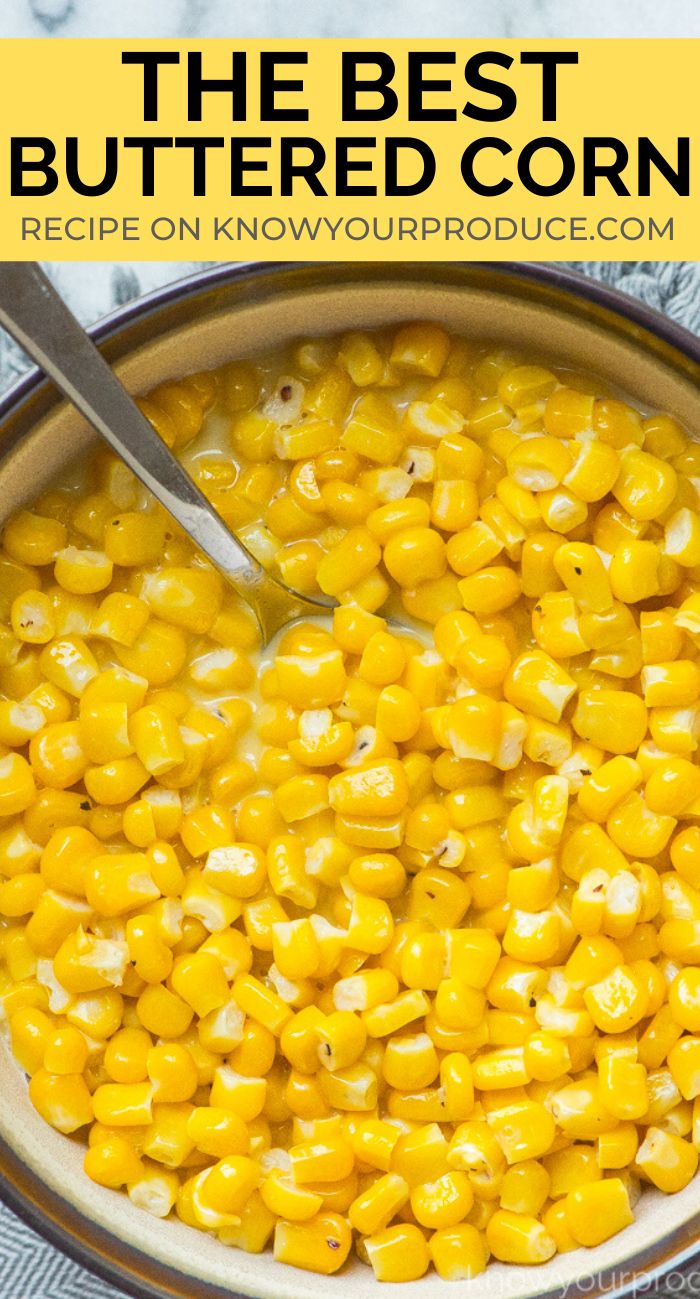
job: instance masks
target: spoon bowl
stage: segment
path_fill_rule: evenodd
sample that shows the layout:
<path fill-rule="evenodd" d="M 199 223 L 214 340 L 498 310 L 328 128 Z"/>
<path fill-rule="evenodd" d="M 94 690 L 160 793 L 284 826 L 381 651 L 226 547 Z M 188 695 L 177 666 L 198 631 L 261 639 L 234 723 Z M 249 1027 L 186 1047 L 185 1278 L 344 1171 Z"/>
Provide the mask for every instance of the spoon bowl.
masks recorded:
<path fill-rule="evenodd" d="M 39 266 L 35 263 L 11 262 L 0 264 L 0 324 L 58 387 L 162 505 L 256 614 L 264 647 L 286 625 L 301 618 L 328 613 L 336 603 L 327 596 L 310 597 L 294 592 L 271 576 L 229 530 L 215 510 L 147 420 Z"/>

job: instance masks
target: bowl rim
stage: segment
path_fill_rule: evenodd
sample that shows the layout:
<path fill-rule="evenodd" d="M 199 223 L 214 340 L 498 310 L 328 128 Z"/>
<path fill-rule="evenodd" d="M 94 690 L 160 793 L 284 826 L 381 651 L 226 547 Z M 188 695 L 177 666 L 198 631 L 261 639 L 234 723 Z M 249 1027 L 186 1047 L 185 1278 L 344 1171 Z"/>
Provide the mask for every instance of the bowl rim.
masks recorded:
<path fill-rule="evenodd" d="M 451 275 L 461 269 L 514 279 L 586 304 L 609 317 L 612 325 L 616 317 L 657 340 L 695 366 L 700 366 L 700 337 L 651 306 L 610 285 L 593 279 L 563 263 L 515 262 L 303 262 L 228 262 L 211 265 L 170 282 L 115 308 L 86 329 L 97 345 L 105 345 L 135 322 L 141 322 L 166 307 L 231 285 L 248 284 L 296 273 L 322 274 L 328 268 L 350 280 L 368 272 L 389 281 L 395 278 L 438 279 L 443 268 Z M 47 1190 L 38 1175 L 24 1166 L 10 1146 L 0 1138 L 0 1200 L 28 1227 L 69 1258 L 121 1292 L 139 1299 L 174 1299 L 165 1270 L 136 1246 L 119 1240 L 118 1256 L 114 1248 L 117 1238 L 71 1208 L 55 1192 Z M 645 1290 L 653 1289 L 670 1270 L 686 1268 L 700 1253 L 698 1240 L 674 1241 L 673 1230 L 658 1242 L 659 1262 L 643 1271 Z M 0 424 L 38 392 L 56 390 L 37 366 L 30 367 L 0 397 Z M 184 1276 L 192 1296 L 219 1298 L 221 1290 L 200 1279 Z M 640 1280 L 634 1275 L 607 1289 L 608 1299 L 629 1299 Z M 239 1291 L 230 1290 L 227 1299 L 246 1299 Z"/>
<path fill-rule="evenodd" d="M 263 277 L 306 269 L 311 270 L 333 267 L 335 272 L 354 272 L 359 275 L 364 271 L 381 269 L 388 279 L 407 265 L 418 274 L 421 267 L 439 275 L 440 266 L 484 269 L 487 273 L 507 275 L 584 300 L 643 329 L 700 366 L 700 337 L 659 310 L 615 287 L 592 278 L 564 263 L 467 261 L 438 263 L 422 262 L 320 262 L 286 261 L 272 262 L 244 261 L 219 263 L 191 273 L 137 297 L 107 313 L 85 328 L 95 343 L 104 344 L 125 327 L 174 302 L 178 302 L 207 290 L 221 288 L 230 283 L 251 282 Z M 38 366 L 32 365 L 0 397 L 0 421 L 4 420 L 12 409 L 43 385 L 52 386 Z"/>

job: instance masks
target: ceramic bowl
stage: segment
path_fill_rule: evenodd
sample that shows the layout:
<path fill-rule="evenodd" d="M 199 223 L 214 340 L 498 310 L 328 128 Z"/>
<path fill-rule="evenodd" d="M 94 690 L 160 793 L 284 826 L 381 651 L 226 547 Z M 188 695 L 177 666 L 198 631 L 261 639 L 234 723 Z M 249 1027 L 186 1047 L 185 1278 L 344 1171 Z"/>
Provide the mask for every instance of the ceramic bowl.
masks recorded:
<path fill-rule="evenodd" d="M 457 332 L 493 340 L 601 377 L 644 407 L 671 412 L 693 433 L 700 435 L 700 341 L 659 314 L 621 295 L 554 265 L 472 264 L 404 264 L 220 266 L 177 283 L 114 313 L 92 332 L 130 390 L 141 392 L 164 380 L 262 351 L 299 336 L 381 325 L 417 318 L 432 319 Z M 270 1299 L 305 1299 L 322 1286 L 328 1299 L 378 1299 L 380 1292 L 370 1269 L 355 1262 L 330 1279 L 278 1265 L 269 1254 L 250 1256 L 174 1220 L 158 1221 L 132 1205 L 127 1197 L 92 1184 L 82 1170 L 83 1146 L 48 1127 L 29 1104 L 26 1082 L 3 1035 L 0 1044 L 0 1194 L 12 1209 L 57 1246 L 118 1287 L 144 1299 L 227 1299 L 234 1295 Z M 669 1198 L 647 1190 L 639 1204 L 635 1224 L 598 1248 L 562 1254 L 540 1268 L 493 1266 L 468 1285 L 469 1299 L 532 1299 L 536 1296 L 614 1295 L 653 1284 L 662 1273 L 687 1268 L 700 1240 L 700 1182 Z M 34 370 L 0 403 L 0 521 L 38 494 L 62 466 L 94 440 L 94 434 Z M 403 1299 L 444 1299 L 450 1288 L 433 1273 L 400 1289 Z"/>

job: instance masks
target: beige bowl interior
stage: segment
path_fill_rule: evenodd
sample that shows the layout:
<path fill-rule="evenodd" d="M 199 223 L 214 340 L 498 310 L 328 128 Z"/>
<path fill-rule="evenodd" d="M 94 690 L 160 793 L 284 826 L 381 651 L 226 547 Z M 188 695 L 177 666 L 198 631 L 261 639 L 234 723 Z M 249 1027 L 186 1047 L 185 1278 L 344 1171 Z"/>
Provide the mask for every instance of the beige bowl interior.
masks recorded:
<path fill-rule="evenodd" d="M 421 278 L 412 283 L 410 269 L 403 268 L 401 278 L 332 285 L 333 267 L 319 285 L 299 293 L 286 289 L 201 316 L 194 299 L 189 322 L 143 346 L 118 364 L 119 374 L 133 392 L 143 391 L 161 380 L 216 365 L 234 356 L 248 356 L 297 336 L 418 318 L 435 319 L 455 331 L 516 345 L 531 355 L 553 358 L 599 375 L 649 408 L 671 411 L 693 432 L 700 427 L 700 398 L 690 372 L 650 353 L 641 342 L 585 318 L 585 313 L 535 300 L 522 287 L 505 300 L 485 284 L 450 284 L 449 267 L 438 285 Z M 64 1202 L 66 1220 L 73 1220 L 75 1212 L 111 1235 L 112 1242 L 100 1239 L 106 1256 L 126 1262 L 130 1248 L 171 1269 L 169 1294 L 196 1294 L 202 1281 L 219 1290 L 270 1299 L 307 1299 L 321 1278 L 276 1264 L 269 1254 L 249 1257 L 175 1221 L 157 1221 L 132 1206 L 127 1197 L 93 1185 L 82 1172 L 82 1146 L 55 1133 L 36 1115 L 27 1098 L 26 1083 L 4 1039 L 0 1043 L 0 1135 L 25 1166 Z M 673 1198 L 645 1192 L 632 1227 L 596 1249 L 560 1255 L 543 1268 L 509 1268 L 496 1264 L 468 1286 L 472 1299 L 496 1295 L 506 1299 L 577 1290 L 582 1277 L 584 1293 L 612 1292 L 638 1274 L 687 1249 L 697 1235 L 698 1182 Z M 2 464 L 0 511 L 3 519 L 21 504 L 30 501 L 64 464 L 92 440 L 92 434 L 71 409 L 58 407 L 15 446 Z M 339 1276 L 322 1280 L 327 1294 L 363 1299 L 379 1294 L 371 1270 L 354 1263 Z M 443 1282 L 433 1274 L 400 1290 L 422 1299 L 445 1293 Z M 613 1272 L 598 1282 L 593 1277 Z"/>

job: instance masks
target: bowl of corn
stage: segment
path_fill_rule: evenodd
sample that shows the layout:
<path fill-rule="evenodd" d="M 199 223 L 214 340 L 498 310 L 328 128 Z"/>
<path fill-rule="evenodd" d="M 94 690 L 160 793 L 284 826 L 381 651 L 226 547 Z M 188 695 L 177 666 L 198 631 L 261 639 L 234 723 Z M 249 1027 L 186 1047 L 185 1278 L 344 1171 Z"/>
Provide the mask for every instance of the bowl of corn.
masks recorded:
<path fill-rule="evenodd" d="M 245 545 L 288 587 L 336 600 L 331 616 L 295 625 L 262 649 L 254 617 L 124 467 L 34 374 L 4 401 L 0 573 L 0 1166 L 3 1197 L 35 1227 L 116 1284 L 139 1295 L 303 1297 L 322 1274 L 329 1292 L 369 1299 L 379 1282 L 404 1283 L 425 1299 L 461 1279 L 475 1296 L 619 1292 L 691 1257 L 695 1248 L 700 1102 L 700 484 L 698 342 L 653 314 L 557 269 L 503 266 L 219 267 L 117 314 L 97 334 L 142 409 Z"/>

